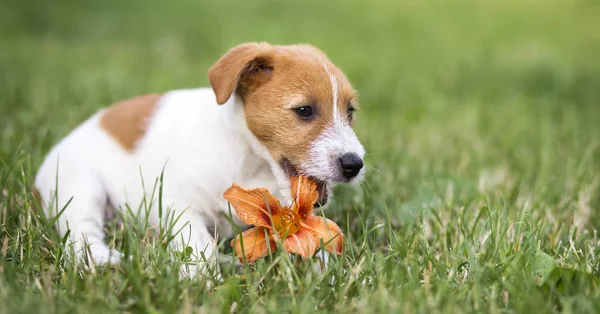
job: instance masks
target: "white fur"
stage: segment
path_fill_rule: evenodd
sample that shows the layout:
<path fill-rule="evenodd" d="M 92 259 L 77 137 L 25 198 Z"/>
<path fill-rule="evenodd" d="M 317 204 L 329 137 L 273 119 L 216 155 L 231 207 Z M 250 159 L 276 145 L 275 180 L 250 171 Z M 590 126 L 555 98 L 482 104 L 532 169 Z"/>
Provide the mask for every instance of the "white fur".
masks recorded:
<path fill-rule="evenodd" d="M 322 134 L 316 139 L 311 148 L 308 162 L 301 166 L 304 174 L 328 182 L 345 182 L 346 180 L 342 175 L 339 169 L 338 158 L 347 153 L 354 153 L 362 159 L 364 157 L 365 151 L 352 129 L 345 121 L 341 123 L 334 123 L 326 128 Z M 358 174 L 348 182 L 355 183 L 360 182 L 364 176 L 364 167 Z"/>
<path fill-rule="evenodd" d="M 183 215 L 173 230 L 177 230 L 188 224 L 174 242 L 174 249 L 180 250 L 185 244 L 195 248 L 195 256 L 202 260 L 202 254 L 208 260 L 216 259 L 214 240 L 207 228 L 215 228 L 219 234 L 229 236 L 232 232 L 231 226 L 222 214 L 227 214 L 228 205 L 222 194 L 233 183 L 249 188 L 256 187 L 266 187 L 279 198 L 289 198 L 289 178 L 274 177 L 273 170 L 281 171 L 266 150 L 247 128 L 242 105 L 236 96 L 232 96 L 226 104 L 219 106 L 211 89 L 171 91 L 163 96 L 154 115 L 149 121 L 148 131 L 139 143 L 134 153 L 128 153 L 100 127 L 99 121 L 103 111 L 96 113 L 53 148 L 39 170 L 36 180 L 36 186 L 48 208 L 49 214 L 54 215 L 72 199 L 64 213 L 58 220 L 58 230 L 63 235 L 69 228 L 74 247 L 78 256 L 85 256 L 85 251 L 90 252 L 96 264 L 117 263 L 121 255 L 104 244 L 103 217 L 107 204 L 122 209 L 127 202 L 135 210 L 145 197 L 147 203 L 152 202 L 149 220 L 151 224 L 159 226 L 158 199 L 150 200 L 154 184 L 164 168 L 163 195 L 163 207 L 172 209 L 176 215 Z"/>

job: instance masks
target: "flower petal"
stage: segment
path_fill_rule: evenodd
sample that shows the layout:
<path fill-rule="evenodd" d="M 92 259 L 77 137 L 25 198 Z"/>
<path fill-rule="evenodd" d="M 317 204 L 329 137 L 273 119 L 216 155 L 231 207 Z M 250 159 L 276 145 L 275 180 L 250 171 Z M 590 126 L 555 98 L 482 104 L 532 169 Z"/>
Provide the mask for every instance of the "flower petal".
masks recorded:
<path fill-rule="evenodd" d="M 303 258 L 307 258 L 314 255 L 315 252 L 318 247 L 318 241 L 312 233 L 305 230 L 299 230 L 298 232 L 285 238 L 283 243 L 284 247 L 287 252 L 297 254 L 303 257 Z"/>
<path fill-rule="evenodd" d="M 292 195 L 294 199 L 297 213 L 299 214 L 302 220 L 303 220 L 310 216 L 319 197 L 319 193 L 317 191 L 317 183 L 304 176 L 295 176 L 291 178 L 291 185 Z"/>
<path fill-rule="evenodd" d="M 230 244 L 235 251 L 236 255 L 241 262 L 243 262 L 244 256 L 247 262 L 251 263 L 264 256 L 276 250 L 276 245 L 272 236 L 266 237 L 268 234 L 268 230 L 263 227 L 254 227 L 243 232 L 232 239 Z M 242 249 L 242 243 L 243 245 L 243 252 Z"/>
<path fill-rule="evenodd" d="M 233 184 L 224 194 L 224 198 L 228 200 L 234 208 L 237 214 L 243 222 L 249 225 L 267 227 L 271 227 L 271 223 L 270 214 L 275 215 L 279 212 L 282 207 L 280 203 L 267 189 L 261 188 L 246 190 L 237 185 Z"/>
<path fill-rule="evenodd" d="M 323 217 L 315 216 L 310 216 L 301 224 L 300 231 L 304 230 L 308 232 L 313 233 L 318 242 L 316 243 L 319 247 L 321 239 L 325 245 L 325 249 L 331 253 L 340 254 L 342 253 L 343 245 L 343 233 L 339 226 L 334 222 Z"/>

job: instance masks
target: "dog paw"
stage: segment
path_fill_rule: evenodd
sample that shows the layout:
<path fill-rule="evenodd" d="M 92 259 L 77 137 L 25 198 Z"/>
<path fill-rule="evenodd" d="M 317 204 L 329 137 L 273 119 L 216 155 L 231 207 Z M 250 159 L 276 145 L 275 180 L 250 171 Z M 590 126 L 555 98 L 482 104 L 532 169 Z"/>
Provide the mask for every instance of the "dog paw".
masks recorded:
<path fill-rule="evenodd" d="M 315 258 L 315 260 L 312 266 L 314 272 L 320 276 L 325 276 L 329 271 L 331 260 L 331 256 L 329 252 L 325 251 L 320 251 Z M 330 285 L 334 285 L 337 281 L 336 275 L 333 273 L 328 282 Z"/>
<path fill-rule="evenodd" d="M 205 263 L 198 263 L 196 264 L 185 264 L 181 265 L 179 272 L 179 276 L 180 280 L 189 279 L 193 280 L 198 279 L 202 279 L 206 280 L 206 284 L 207 288 L 212 288 L 216 284 L 222 281 L 222 276 L 220 271 L 218 267 L 210 267 Z"/>
<path fill-rule="evenodd" d="M 97 266 L 110 265 L 115 265 L 119 264 L 123 254 L 113 249 L 108 248 L 106 245 L 90 245 L 83 249 L 81 253 L 81 257 L 91 266 L 93 265 Z"/>

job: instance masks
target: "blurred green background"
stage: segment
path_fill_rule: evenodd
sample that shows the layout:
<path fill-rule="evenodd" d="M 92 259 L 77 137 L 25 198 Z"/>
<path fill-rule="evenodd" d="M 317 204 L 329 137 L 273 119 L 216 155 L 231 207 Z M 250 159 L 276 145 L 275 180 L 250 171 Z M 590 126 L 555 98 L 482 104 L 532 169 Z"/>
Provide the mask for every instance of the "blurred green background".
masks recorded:
<path fill-rule="evenodd" d="M 564 265 L 599 274 L 594 244 L 583 258 L 563 255 L 560 247 L 583 230 L 594 231 L 600 226 L 597 210 L 600 205 L 600 2 L 594 1 L 158 1 L 1 1 L 0 5 L 0 155 L 5 172 L 3 214 L 17 216 L 24 198 L 15 192 L 28 188 L 26 183 L 52 145 L 98 109 L 118 100 L 145 93 L 208 86 L 206 71 L 227 49 L 247 41 L 265 41 L 276 44 L 309 43 L 319 47 L 344 71 L 362 95 L 356 130 L 367 150 L 368 175 L 360 193 L 341 187 L 328 217 L 338 220 L 345 231 L 365 236 L 373 252 L 388 252 L 409 239 L 415 228 L 423 228 L 431 246 L 428 250 L 450 266 L 474 255 L 482 244 L 478 240 L 462 238 L 460 228 L 492 228 L 477 217 L 483 207 L 500 213 L 496 226 L 535 225 L 536 245 Z M 525 231 L 512 230 L 505 244 L 494 249 L 509 256 Z M 382 221 L 401 234 L 394 238 L 389 231 L 364 231 Z M 532 298 L 530 303 L 516 303 L 520 309 L 534 309 L 542 299 Z M 389 294 L 398 293 L 394 281 L 382 281 Z M 489 292 L 488 281 L 475 281 L 475 286 Z M 4 226 L 3 233 L 14 236 L 16 228 Z M 457 243 L 462 243 L 464 251 L 453 253 Z M 445 308 L 434 302 L 429 310 Z M 418 286 L 418 277 L 408 281 Z M 402 290 L 404 298 L 413 291 Z M 427 265 L 421 259 L 415 265 Z M 481 263 L 498 261 L 492 258 Z"/>
<path fill-rule="evenodd" d="M 3 156 L 11 156 L 18 146 L 31 154 L 34 166 L 39 164 L 45 153 L 56 141 L 98 109 L 121 99 L 148 92 L 160 92 L 172 89 L 208 86 L 206 69 L 228 49 L 242 42 L 259 41 L 281 44 L 305 42 L 321 48 L 343 69 L 361 94 L 362 111 L 359 116 L 357 130 L 369 153 L 368 163 L 377 169 L 370 178 L 371 183 L 387 187 L 375 192 L 377 198 L 392 201 L 409 199 L 420 193 L 429 198 L 431 189 L 445 189 L 448 182 L 454 182 L 458 193 L 467 193 L 476 187 L 482 170 L 506 173 L 517 185 L 522 179 L 531 187 L 539 181 L 542 186 L 538 192 L 557 196 L 569 186 L 566 178 L 590 175 L 598 170 L 598 155 L 600 76 L 600 10 L 594 1 L 448 1 L 57 1 L 31 2 L 4 1 L 0 13 L 2 48 L 0 52 L 0 139 Z"/>

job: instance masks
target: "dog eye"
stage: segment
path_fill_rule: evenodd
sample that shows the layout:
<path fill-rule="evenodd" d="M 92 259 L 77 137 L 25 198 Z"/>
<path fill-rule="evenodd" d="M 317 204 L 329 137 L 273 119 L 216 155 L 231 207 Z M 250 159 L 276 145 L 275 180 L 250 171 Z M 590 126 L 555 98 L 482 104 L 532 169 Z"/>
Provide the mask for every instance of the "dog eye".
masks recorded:
<path fill-rule="evenodd" d="M 347 110 L 348 120 L 351 122 L 353 119 L 354 112 L 357 110 L 353 107 L 351 106 L 349 106 Z"/>
<path fill-rule="evenodd" d="M 313 108 L 310 106 L 304 106 L 296 108 L 293 109 L 297 116 L 304 120 L 308 120 L 312 118 L 313 116 Z"/>

